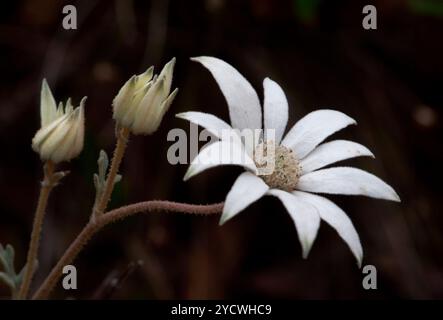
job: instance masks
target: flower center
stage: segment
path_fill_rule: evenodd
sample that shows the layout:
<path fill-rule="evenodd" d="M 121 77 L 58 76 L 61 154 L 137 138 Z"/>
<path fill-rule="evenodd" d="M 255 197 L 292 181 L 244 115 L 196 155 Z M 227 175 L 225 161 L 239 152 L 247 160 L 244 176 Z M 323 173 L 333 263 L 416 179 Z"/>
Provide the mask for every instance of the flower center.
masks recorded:
<path fill-rule="evenodd" d="M 275 146 L 274 141 L 268 141 L 259 144 L 256 148 L 254 155 L 254 160 L 258 169 L 258 175 L 264 180 L 266 184 L 272 188 L 275 188 L 287 191 L 294 191 L 301 174 L 301 167 L 299 162 L 292 150 L 281 145 Z"/>

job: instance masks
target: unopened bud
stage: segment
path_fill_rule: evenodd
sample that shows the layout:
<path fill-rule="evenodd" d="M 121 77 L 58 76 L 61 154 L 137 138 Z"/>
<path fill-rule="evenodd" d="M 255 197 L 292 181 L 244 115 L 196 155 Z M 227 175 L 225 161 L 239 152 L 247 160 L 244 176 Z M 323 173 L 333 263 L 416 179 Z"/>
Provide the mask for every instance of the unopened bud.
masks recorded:
<path fill-rule="evenodd" d="M 37 132 L 32 141 L 32 146 L 33 150 L 40 154 L 42 161 L 50 161 L 57 163 L 64 161 L 68 161 L 79 155 L 83 147 L 84 133 L 84 105 L 86 97 L 81 100 L 80 105 L 74 109 L 69 98 L 64 108 L 61 102 L 58 107 L 46 81 L 47 80 L 43 80 L 41 95 L 41 103 L 40 107 L 41 113 L 41 127 Z"/>
<path fill-rule="evenodd" d="M 120 126 L 128 128 L 135 134 L 151 134 L 157 130 L 165 113 L 168 109 L 177 93 L 178 89 L 176 89 L 171 93 L 171 88 L 175 58 L 165 65 L 159 76 L 153 76 L 153 67 L 151 67 L 144 73 L 130 78 L 119 91 L 113 102 L 113 117 Z"/>

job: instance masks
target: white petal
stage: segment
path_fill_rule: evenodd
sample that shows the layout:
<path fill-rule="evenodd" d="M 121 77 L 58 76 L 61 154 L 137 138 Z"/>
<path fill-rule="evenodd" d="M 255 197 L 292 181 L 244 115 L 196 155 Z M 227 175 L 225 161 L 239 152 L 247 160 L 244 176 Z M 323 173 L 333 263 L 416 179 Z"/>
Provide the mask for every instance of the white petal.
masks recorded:
<path fill-rule="evenodd" d="M 121 88 L 118 93 L 113 100 L 112 104 L 113 108 L 113 118 L 120 122 L 120 124 L 124 124 L 122 122 L 124 117 L 127 117 L 127 114 L 131 112 L 131 109 L 133 113 L 136 108 L 135 108 L 132 103 L 134 96 L 134 90 L 138 84 L 138 80 L 136 76 L 132 76 Z M 127 123 L 126 119 L 124 125 L 128 126 L 133 123 Z"/>
<path fill-rule="evenodd" d="M 52 122 L 46 126 L 39 129 L 35 135 L 32 140 L 32 147 L 34 151 L 40 153 L 41 155 L 41 148 L 42 150 L 44 144 L 46 144 L 49 136 L 53 135 L 55 130 L 59 127 L 62 126 L 61 123 L 66 122 L 68 118 L 69 118 L 71 114 L 66 114 Z M 48 155 L 45 153 L 43 156 L 44 160 L 48 160 Z"/>
<path fill-rule="evenodd" d="M 83 149 L 84 141 L 85 122 L 84 107 L 87 97 L 83 97 L 80 103 L 78 115 L 76 121 L 76 137 L 74 142 L 74 146 L 71 151 L 70 158 L 74 158 L 78 156 L 82 150 Z"/>
<path fill-rule="evenodd" d="M 199 62 L 210 71 L 218 84 L 228 104 L 231 122 L 234 128 L 243 129 L 262 129 L 262 113 L 259 99 L 256 92 L 248 81 L 232 66 L 220 59 L 212 57 L 203 56 L 201 57 L 191 58 L 191 60 Z"/>
<path fill-rule="evenodd" d="M 239 165 L 255 173 L 257 169 L 253 160 L 248 155 L 244 147 L 240 144 L 227 141 L 218 141 L 213 143 L 205 148 L 194 158 L 187 171 L 184 180 L 187 180 L 193 176 L 207 169 L 222 165 Z"/>
<path fill-rule="evenodd" d="M 201 126 L 207 130 L 212 134 L 218 138 L 222 140 L 229 141 L 233 141 L 244 145 L 249 155 L 253 157 L 254 146 L 260 141 L 260 137 L 261 131 L 257 130 L 252 131 L 245 129 L 247 130 L 234 129 L 227 123 L 221 119 L 211 114 L 199 112 L 186 112 L 175 115 L 176 117 L 187 120 L 193 123 Z"/>
<path fill-rule="evenodd" d="M 83 147 L 84 113 L 84 102 L 82 102 L 82 106 L 77 108 L 71 113 L 69 118 L 65 125 L 66 129 L 66 133 L 60 136 L 60 140 L 56 140 L 55 137 L 60 131 L 60 133 L 65 132 L 61 129 L 54 133 L 54 137 L 48 137 L 48 145 L 50 140 L 54 142 L 54 145 L 52 147 L 51 156 L 51 160 L 57 163 L 70 160 L 78 155 L 81 151 Z M 42 148 L 43 153 L 44 148 Z"/>
<path fill-rule="evenodd" d="M 73 112 L 74 108 L 74 106 L 72 104 L 72 99 L 70 98 L 68 98 L 66 102 L 65 108 L 65 112 L 63 113 L 69 113 Z"/>
<path fill-rule="evenodd" d="M 336 140 L 319 145 L 317 148 L 316 148 L 310 153 L 300 162 L 302 169 L 303 173 L 307 173 L 323 167 L 336 162 L 347 159 L 362 156 L 367 156 L 374 157 L 371 151 L 364 146 L 360 144 L 351 141 L 343 140 Z"/>
<path fill-rule="evenodd" d="M 144 87 L 152 80 L 154 73 L 154 68 L 155 67 L 151 66 L 144 73 L 131 77 L 131 79 L 135 79 L 132 81 L 134 81 L 132 91 L 134 92 L 138 91 Z"/>
<path fill-rule="evenodd" d="M 42 128 L 47 125 L 55 119 L 57 111 L 57 108 L 55 100 L 46 79 L 43 79 L 41 90 L 40 108 L 41 118 L 41 126 Z"/>
<path fill-rule="evenodd" d="M 190 121 L 191 122 L 202 127 L 207 130 L 212 134 L 221 139 L 222 130 L 232 130 L 231 126 L 221 119 L 211 114 L 200 112 L 183 112 L 185 113 L 176 114 L 176 117 L 179 118 Z"/>
<path fill-rule="evenodd" d="M 164 78 L 165 82 L 164 83 L 164 93 L 166 96 L 170 93 L 173 76 L 174 66 L 175 66 L 176 58 L 174 57 L 164 66 L 159 76 L 160 80 L 162 78 Z"/>
<path fill-rule="evenodd" d="M 299 240 L 301 244 L 303 253 L 303 258 L 307 258 L 318 231 L 320 223 L 320 217 L 315 207 L 303 200 L 300 196 L 289 193 L 288 192 L 276 189 L 270 189 L 267 194 L 280 198 L 294 222 L 297 230 Z"/>
<path fill-rule="evenodd" d="M 280 86 L 275 82 L 267 77 L 263 82 L 264 92 L 264 126 L 265 130 L 274 129 L 275 131 L 275 141 L 277 146 L 279 144 L 283 135 L 287 124 L 288 118 L 288 103 L 284 92 Z"/>
<path fill-rule="evenodd" d="M 238 213 L 260 198 L 270 189 L 263 180 L 255 175 L 249 172 L 243 172 L 237 179 L 228 194 L 226 198 L 224 206 L 222 215 L 219 224 L 221 225 L 233 217 Z"/>
<path fill-rule="evenodd" d="M 291 129 L 281 143 L 287 147 L 293 149 L 299 159 L 303 158 L 310 152 L 320 143 L 329 136 L 337 131 L 342 129 L 351 124 L 356 124 L 355 120 L 341 112 L 333 110 L 324 109 L 315 111 L 308 114 L 297 122 Z"/>
<path fill-rule="evenodd" d="M 308 173 L 300 177 L 297 187 L 298 190 L 320 193 L 354 195 L 364 195 L 370 197 L 396 201 L 400 202 L 400 199 L 396 192 L 387 184 L 379 178 L 374 175 L 360 169 L 349 167 L 336 167 L 320 170 Z"/>
<path fill-rule="evenodd" d="M 75 122 L 75 117 L 74 112 L 66 116 L 66 119 L 63 115 L 62 119 L 64 119 L 44 140 L 41 145 L 39 152 L 40 155 L 43 160 L 51 160 L 56 163 L 63 161 L 65 159 L 62 159 L 65 154 L 60 154 L 60 149 L 63 149 L 64 152 L 66 152 L 66 148 L 70 146 L 70 143 L 66 143 L 66 137 L 69 136 L 70 129 L 74 126 L 71 125 Z"/>
<path fill-rule="evenodd" d="M 350 219 L 343 210 L 331 201 L 323 197 L 299 191 L 295 191 L 292 193 L 299 196 L 304 200 L 314 206 L 317 210 L 320 217 L 336 230 L 339 235 L 346 243 L 357 260 L 358 265 L 360 269 L 363 256 L 363 251 L 359 236 Z"/>

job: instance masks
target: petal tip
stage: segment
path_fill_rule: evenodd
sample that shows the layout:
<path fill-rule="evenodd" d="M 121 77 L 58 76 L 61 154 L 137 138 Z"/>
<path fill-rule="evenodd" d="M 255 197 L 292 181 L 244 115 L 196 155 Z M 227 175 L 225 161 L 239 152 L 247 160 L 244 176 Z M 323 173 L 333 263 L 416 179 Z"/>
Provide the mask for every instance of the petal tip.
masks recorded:
<path fill-rule="evenodd" d="M 175 114 L 175 117 L 181 119 L 186 119 L 186 112 L 181 112 L 183 113 L 179 113 Z"/>
<path fill-rule="evenodd" d="M 400 197 L 396 191 L 391 187 L 388 185 L 391 189 L 391 195 L 385 199 L 392 201 L 400 203 L 401 201 Z"/>
<path fill-rule="evenodd" d="M 85 96 L 81 99 L 80 104 L 80 106 L 83 107 L 88 97 L 86 96 Z"/>
<path fill-rule="evenodd" d="M 184 178 L 183 176 L 183 181 L 187 181 L 192 177 L 193 177 L 195 173 L 194 174 L 194 170 L 192 170 L 192 167 L 190 167 L 185 174 Z"/>
<path fill-rule="evenodd" d="M 303 259 L 307 259 L 312 248 L 312 244 L 313 243 L 309 244 L 310 241 L 306 240 L 307 241 L 303 241 L 302 246 L 302 257 Z"/>
<path fill-rule="evenodd" d="M 203 60 L 205 56 L 199 56 L 195 57 L 191 57 L 190 60 L 196 62 L 201 62 L 202 58 Z"/>
<path fill-rule="evenodd" d="M 328 110 L 334 111 L 338 114 L 342 114 L 343 115 L 347 118 L 348 122 L 348 125 L 357 125 L 357 121 L 353 118 L 345 113 L 344 112 L 332 109 L 330 109 Z"/>
<path fill-rule="evenodd" d="M 302 258 L 306 260 L 308 258 L 310 250 L 310 248 L 303 248 L 302 257 Z"/>
<path fill-rule="evenodd" d="M 224 211 L 219 221 L 218 225 L 220 226 L 224 225 L 227 221 L 231 219 L 233 215 L 232 215 L 226 211 Z"/>

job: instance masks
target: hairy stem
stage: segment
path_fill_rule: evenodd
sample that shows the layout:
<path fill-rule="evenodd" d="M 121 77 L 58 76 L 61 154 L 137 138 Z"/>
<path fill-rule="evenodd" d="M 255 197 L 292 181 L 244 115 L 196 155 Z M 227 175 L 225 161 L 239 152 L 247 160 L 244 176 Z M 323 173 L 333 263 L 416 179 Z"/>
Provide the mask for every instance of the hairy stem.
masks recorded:
<path fill-rule="evenodd" d="M 94 217 L 96 218 L 102 215 L 106 209 L 112 193 L 114 186 L 115 177 L 116 177 L 125 152 L 128 140 L 129 134 L 129 128 L 122 128 L 118 129 L 117 136 L 117 141 L 113 156 L 111 163 L 111 167 L 108 174 L 103 192 L 99 201 L 97 205 L 94 209 Z"/>
<path fill-rule="evenodd" d="M 162 211 L 177 212 L 192 214 L 208 215 L 221 213 L 223 208 L 223 203 L 207 205 L 197 205 L 157 200 L 152 200 L 133 204 L 109 211 L 108 213 L 98 216 L 94 221 L 90 221 L 83 229 L 69 247 L 54 267 L 43 283 L 33 296 L 33 299 L 46 299 L 49 295 L 60 278 L 62 274 L 63 267 L 72 263 L 77 256 L 86 244 L 92 237 L 96 233 L 104 227 L 109 224 L 133 215 L 144 212 Z"/>
<path fill-rule="evenodd" d="M 25 269 L 23 281 L 16 299 L 26 299 L 34 272 L 38 251 L 41 232 L 43 222 L 48 199 L 51 191 L 54 186 L 52 179 L 53 177 L 55 166 L 51 161 L 47 161 L 45 165 L 45 172 L 44 179 L 41 185 L 40 193 L 37 207 L 34 218 L 33 225 Z"/>

